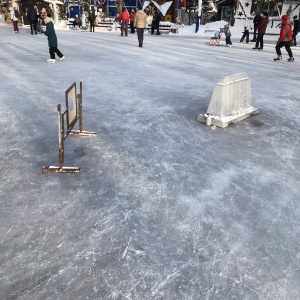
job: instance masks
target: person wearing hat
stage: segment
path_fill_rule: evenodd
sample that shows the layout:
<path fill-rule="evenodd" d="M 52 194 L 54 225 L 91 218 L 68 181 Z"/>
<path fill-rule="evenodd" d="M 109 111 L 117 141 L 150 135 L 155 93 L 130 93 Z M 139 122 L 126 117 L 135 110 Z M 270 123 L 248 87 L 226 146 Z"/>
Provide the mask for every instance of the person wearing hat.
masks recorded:
<path fill-rule="evenodd" d="M 263 38 L 266 31 L 267 26 L 269 21 L 268 14 L 267 12 L 264 12 L 262 18 L 262 20 L 258 23 L 257 27 L 258 33 L 255 47 L 253 49 L 263 50 Z M 259 46 L 261 47 L 258 47 Z"/>
<path fill-rule="evenodd" d="M 141 47 L 143 46 L 144 30 L 147 23 L 147 18 L 148 18 L 147 14 L 143 11 L 141 7 L 138 8 L 140 9 L 136 12 L 134 22 L 134 27 L 136 28 L 138 37 L 139 47 Z"/>
<path fill-rule="evenodd" d="M 293 62 L 294 60 L 293 54 L 291 50 L 290 46 L 292 39 L 292 26 L 290 22 L 288 20 L 288 15 L 283 15 L 281 19 L 281 27 L 280 34 L 276 47 L 275 47 L 277 55 L 277 58 L 274 58 L 274 61 L 277 61 L 282 60 L 282 56 L 280 48 L 284 46 L 289 55 L 288 61 Z"/>
<path fill-rule="evenodd" d="M 293 46 L 297 46 L 296 39 L 296 37 L 300 29 L 299 26 L 299 18 L 296 14 L 293 18 Z"/>
<path fill-rule="evenodd" d="M 64 56 L 57 47 L 58 45 L 57 41 L 57 37 L 54 29 L 54 25 L 51 19 L 52 18 L 46 17 L 44 18 L 44 22 L 46 25 L 46 31 L 42 31 L 48 38 L 49 51 L 50 55 L 50 59 L 47 60 L 47 63 L 55 63 L 55 53 L 57 54 L 61 61 L 65 60 L 65 58 Z"/>

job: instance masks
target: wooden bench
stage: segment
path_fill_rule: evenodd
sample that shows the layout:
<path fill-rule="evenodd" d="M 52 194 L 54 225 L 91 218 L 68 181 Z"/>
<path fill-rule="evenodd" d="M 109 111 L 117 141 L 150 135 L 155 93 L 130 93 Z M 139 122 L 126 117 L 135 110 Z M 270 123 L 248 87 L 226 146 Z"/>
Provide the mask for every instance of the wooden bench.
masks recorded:
<path fill-rule="evenodd" d="M 178 28 L 173 28 L 171 27 L 173 26 L 169 25 L 160 24 L 159 27 L 159 32 L 163 31 L 161 32 L 171 33 L 169 32 L 174 33 L 178 33 Z M 147 31 L 148 29 L 148 32 L 151 32 L 151 27 L 153 26 L 149 25 L 146 28 Z M 155 31 L 158 29 L 153 30 Z"/>
<path fill-rule="evenodd" d="M 74 25 L 73 21 L 70 22 L 69 23 L 68 21 L 67 26 L 69 26 L 69 29 L 76 29 L 76 25 L 79 30 L 79 26 L 77 23 L 74 27 Z"/>
<path fill-rule="evenodd" d="M 112 31 L 114 27 L 114 23 L 112 22 L 97 22 L 99 23 L 95 23 L 95 28 L 97 27 L 111 29 Z"/>

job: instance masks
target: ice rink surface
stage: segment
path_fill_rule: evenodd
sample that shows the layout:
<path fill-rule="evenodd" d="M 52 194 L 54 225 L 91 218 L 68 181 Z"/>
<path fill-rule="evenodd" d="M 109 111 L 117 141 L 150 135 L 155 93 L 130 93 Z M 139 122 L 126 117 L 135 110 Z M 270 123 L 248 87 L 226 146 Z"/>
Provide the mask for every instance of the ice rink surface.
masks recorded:
<path fill-rule="evenodd" d="M 207 38 L 166 34 L 159 36 L 145 34 L 144 48 L 139 48 L 136 35 L 120 37 L 120 32 L 81 32 L 73 30 L 57 31 L 59 48 L 66 57 L 66 61 L 46 64 L 49 57 L 47 39 L 45 35 L 31 36 L 21 27 L 19 35 L 12 33 L 12 26 L 0 25 L 0 58 L 1 87 L 0 92 L 0 174 L 0 300 L 77 300 L 81 299 L 114 300 L 300 300 L 300 173 L 299 168 L 300 48 L 293 47 L 295 63 L 286 62 L 287 54 L 283 49 L 283 62 L 274 62 L 274 42 L 266 43 L 263 51 L 252 50 L 253 44 L 239 44 L 239 37 L 233 37 L 233 48 L 205 46 Z M 252 104 L 260 110 L 258 114 L 224 129 L 211 127 L 197 121 L 198 114 L 206 112 L 215 85 L 222 77 L 246 71 L 252 82 Z M 82 172 L 75 174 L 51 174 L 41 172 L 44 165 L 58 165 L 57 104 L 64 104 L 65 91 L 74 82 L 83 82 L 83 130 L 97 131 L 96 137 L 68 137 L 65 142 L 65 166 L 80 167 Z"/>

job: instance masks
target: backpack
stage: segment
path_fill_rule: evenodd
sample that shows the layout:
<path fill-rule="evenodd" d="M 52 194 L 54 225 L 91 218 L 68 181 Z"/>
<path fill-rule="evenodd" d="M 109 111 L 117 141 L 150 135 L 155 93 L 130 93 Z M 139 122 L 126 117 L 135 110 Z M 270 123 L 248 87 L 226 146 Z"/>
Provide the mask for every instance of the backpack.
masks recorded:
<path fill-rule="evenodd" d="M 16 9 L 14 13 L 14 14 L 16 18 L 19 18 L 19 13 Z"/>

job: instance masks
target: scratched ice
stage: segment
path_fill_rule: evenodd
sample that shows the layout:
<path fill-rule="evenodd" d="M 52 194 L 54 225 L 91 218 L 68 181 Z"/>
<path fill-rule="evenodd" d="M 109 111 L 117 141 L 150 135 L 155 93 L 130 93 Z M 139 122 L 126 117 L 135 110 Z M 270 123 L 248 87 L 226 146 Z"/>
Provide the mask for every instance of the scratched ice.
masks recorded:
<path fill-rule="evenodd" d="M 67 59 L 50 65 L 45 62 L 49 56 L 46 36 L 30 36 L 22 27 L 19 35 L 12 34 L 12 26 L 1 25 L 0 149 L 0 222 L 0 299 L 37 300 L 64 300 L 68 299 L 123 300 L 291 300 L 300 299 L 300 272 L 299 135 L 300 121 L 299 72 L 300 52 L 298 47 L 293 47 L 295 63 L 288 63 L 284 48 L 282 62 L 275 62 L 274 38 L 266 41 L 263 52 L 252 51 L 253 44 L 239 44 L 242 29 L 233 31 L 233 48 L 206 46 L 207 37 L 191 34 L 153 36 L 146 33 L 143 47 L 139 49 L 136 35 L 121 37 L 119 32 L 82 32 L 71 30 L 57 30 L 59 48 Z M 246 71 L 251 80 L 252 104 L 260 110 L 258 114 L 224 129 L 210 127 L 196 121 L 198 115 L 206 111 L 215 85 L 222 77 Z M 42 165 L 58 165 L 57 105 L 65 103 L 65 91 L 74 82 L 83 82 L 83 129 L 97 132 L 95 137 L 68 136 L 65 142 L 65 166 L 82 168 L 78 174 L 43 174 Z"/>

